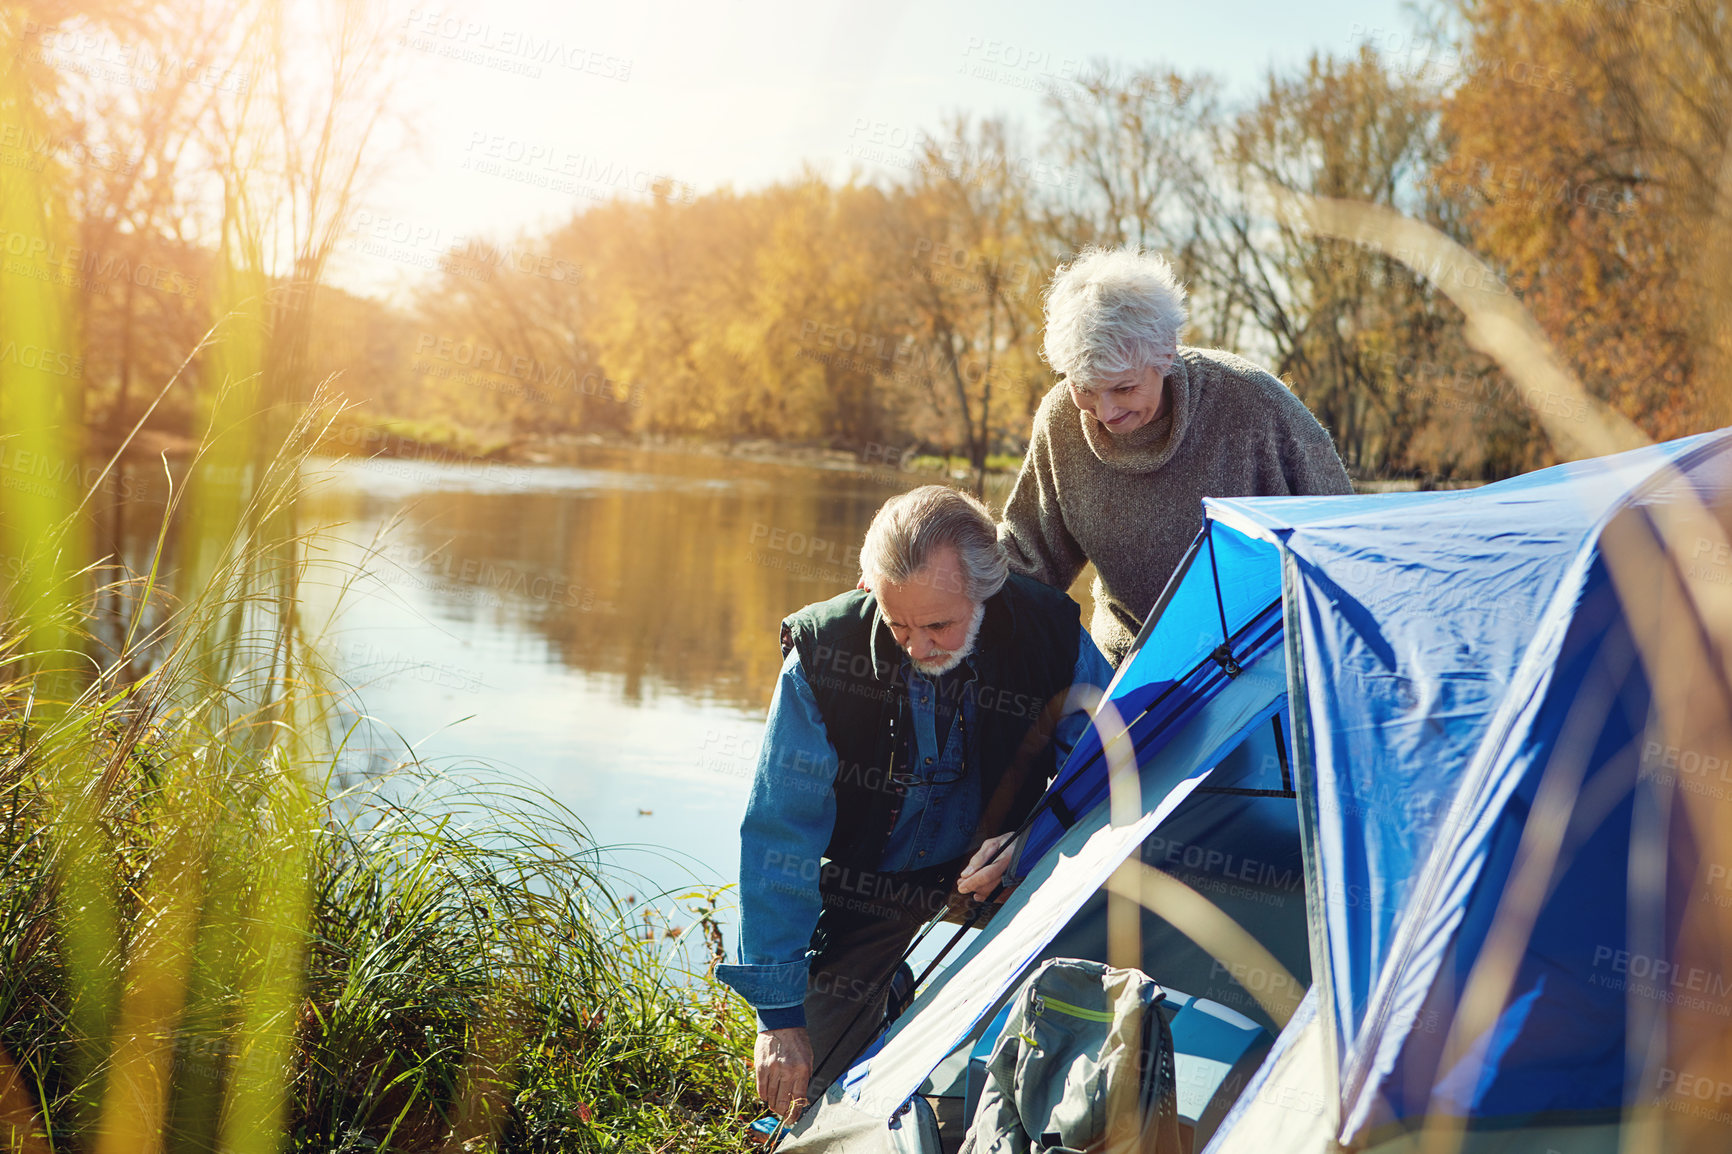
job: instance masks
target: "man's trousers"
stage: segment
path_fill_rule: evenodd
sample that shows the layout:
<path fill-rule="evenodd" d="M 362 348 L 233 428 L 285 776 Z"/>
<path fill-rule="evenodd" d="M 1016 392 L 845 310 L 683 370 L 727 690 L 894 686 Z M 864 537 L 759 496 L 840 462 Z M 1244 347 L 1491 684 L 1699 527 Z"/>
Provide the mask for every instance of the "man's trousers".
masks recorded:
<path fill-rule="evenodd" d="M 964 858 L 931 868 L 894 874 L 855 870 L 826 861 L 820 884 L 824 905 L 812 939 L 813 951 L 804 1010 L 814 1057 L 814 1073 L 808 1097 L 817 1102 L 830 1082 L 846 1071 L 883 1025 L 890 980 L 903 954 L 919 929 L 938 912 L 949 910 L 954 917 L 970 903 L 953 889 Z"/>

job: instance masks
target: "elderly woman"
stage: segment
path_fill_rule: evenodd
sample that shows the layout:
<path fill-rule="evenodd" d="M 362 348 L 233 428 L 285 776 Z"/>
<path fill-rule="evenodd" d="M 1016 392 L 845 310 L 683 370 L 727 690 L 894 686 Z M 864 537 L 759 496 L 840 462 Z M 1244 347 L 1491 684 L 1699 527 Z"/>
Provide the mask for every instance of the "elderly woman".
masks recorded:
<path fill-rule="evenodd" d="M 1115 666 L 1120 663 L 1201 524 L 1201 500 L 1209 496 L 1349 493 L 1351 483 L 1327 433 L 1299 400 L 1272 374 L 1233 354 L 1177 344 L 1186 316 L 1185 292 L 1164 258 L 1139 251 L 1090 249 L 1057 270 L 1046 294 L 1044 355 L 1061 380 L 1043 399 L 1034 420 L 1031 442 L 999 529 L 1015 570 L 1066 590 L 1087 562 L 1095 563 L 1093 637 Z"/>

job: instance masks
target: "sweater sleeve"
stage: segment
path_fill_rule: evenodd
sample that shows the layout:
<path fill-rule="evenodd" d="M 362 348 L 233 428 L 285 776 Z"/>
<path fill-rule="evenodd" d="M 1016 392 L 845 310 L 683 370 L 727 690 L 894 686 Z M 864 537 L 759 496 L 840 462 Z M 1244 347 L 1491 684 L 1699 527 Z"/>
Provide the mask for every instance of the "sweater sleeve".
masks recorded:
<path fill-rule="evenodd" d="M 1059 590 L 1068 590 L 1087 562 L 1086 555 L 1065 526 L 1057 490 L 1049 428 L 1054 406 L 1044 403 L 1036 414 L 1030 445 L 999 525 L 999 536 L 1008 553 L 1011 569 Z"/>
<path fill-rule="evenodd" d="M 1306 409 L 1304 421 L 1289 429 L 1281 447 L 1282 469 L 1288 490 L 1293 495 L 1333 495 L 1350 494 L 1354 491 L 1351 481 L 1329 434 Z"/>

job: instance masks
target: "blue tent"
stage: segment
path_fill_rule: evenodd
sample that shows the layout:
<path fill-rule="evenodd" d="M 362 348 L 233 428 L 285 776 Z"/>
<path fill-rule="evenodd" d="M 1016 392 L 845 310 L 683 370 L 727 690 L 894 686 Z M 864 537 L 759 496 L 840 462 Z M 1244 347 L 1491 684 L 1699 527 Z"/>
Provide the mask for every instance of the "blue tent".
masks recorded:
<path fill-rule="evenodd" d="M 1178 917 L 1142 916 L 1140 963 L 1162 984 L 1239 1009 L 1280 1036 L 1208 1143 L 1209 1151 L 1409 1150 L 1448 1134 L 1451 1149 L 1614 1151 L 1641 1125 L 1672 1149 L 1732 1148 L 1732 809 L 1732 664 L 1732 429 L 1553 468 L 1467 492 L 1207 500 L 1203 529 L 1110 688 L 1095 728 L 1061 769 L 1028 832 L 1024 860 L 1039 860 L 999 913 L 801 1124 L 793 1149 L 909 1149 L 908 1106 L 1042 956 L 1108 956 L 1100 890 L 1130 856 L 1214 909 L 1201 923 L 1238 929 L 1251 945 L 1231 956 Z"/>

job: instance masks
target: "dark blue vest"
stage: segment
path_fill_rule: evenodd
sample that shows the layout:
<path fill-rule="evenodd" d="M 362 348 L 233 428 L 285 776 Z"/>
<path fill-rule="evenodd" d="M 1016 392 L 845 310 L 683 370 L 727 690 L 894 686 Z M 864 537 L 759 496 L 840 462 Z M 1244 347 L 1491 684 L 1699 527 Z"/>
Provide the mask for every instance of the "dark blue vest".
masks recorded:
<path fill-rule="evenodd" d="M 875 871 L 901 810 L 903 790 L 890 780 L 891 768 L 902 769 L 909 726 L 906 682 L 898 675 L 904 658 L 869 591 L 855 590 L 803 609 L 782 622 L 783 654 L 795 648 L 839 760 L 835 786 L 837 818 L 825 853 L 834 863 Z M 969 745 L 974 762 L 967 770 L 981 775 L 982 816 L 971 845 L 1018 826 L 1039 799 L 1055 768 L 1051 735 L 1074 674 L 1080 635 L 1080 608 L 1066 594 L 1013 573 L 1001 591 L 988 600 L 972 659 L 977 675 L 962 692 L 975 705 Z"/>

